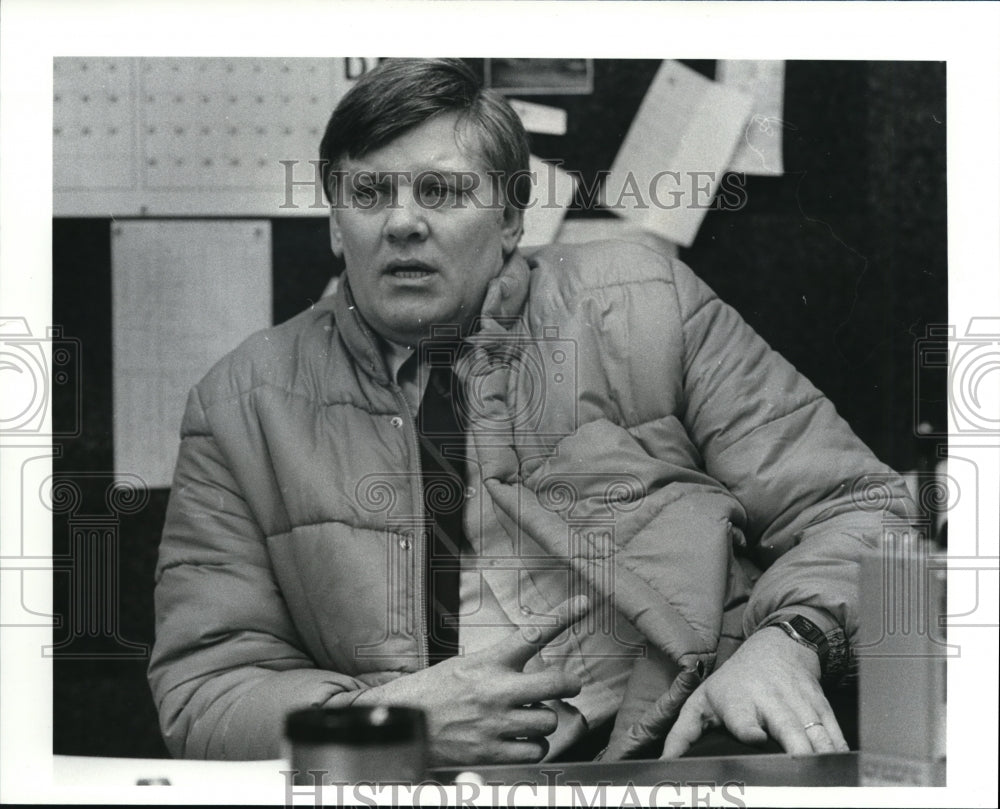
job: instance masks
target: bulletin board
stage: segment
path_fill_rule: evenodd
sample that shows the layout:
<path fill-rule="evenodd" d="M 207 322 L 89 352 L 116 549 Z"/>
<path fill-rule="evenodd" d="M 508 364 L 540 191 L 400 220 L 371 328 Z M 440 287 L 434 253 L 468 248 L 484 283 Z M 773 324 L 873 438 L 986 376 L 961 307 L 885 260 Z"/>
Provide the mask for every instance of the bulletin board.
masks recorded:
<path fill-rule="evenodd" d="M 316 215 L 326 210 L 321 203 L 316 209 L 316 186 L 292 186 L 293 199 L 285 200 L 285 161 L 293 161 L 293 180 L 309 180 L 315 176 L 318 145 L 331 110 L 352 82 L 350 59 L 180 58 L 61 58 L 54 60 L 54 211 L 57 216 L 258 215 Z"/>
<path fill-rule="evenodd" d="M 380 60 L 374 57 L 293 58 L 60 58 L 53 62 L 54 215 L 59 216 L 229 216 L 304 217 L 326 215 L 313 163 L 330 112 L 356 79 Z M 502 93 L 540 103 L 564 117 L 561 131 L 531 131 L 532 151 L 541 159 L 560 161 L 588 182 L 609 167 L 662 60 L 509 60 L 467 59 L 469 66 Z M 711 79 L 714 62 L 684 62 Z M 559 70 L 536 62 L 567 62 Z"/>

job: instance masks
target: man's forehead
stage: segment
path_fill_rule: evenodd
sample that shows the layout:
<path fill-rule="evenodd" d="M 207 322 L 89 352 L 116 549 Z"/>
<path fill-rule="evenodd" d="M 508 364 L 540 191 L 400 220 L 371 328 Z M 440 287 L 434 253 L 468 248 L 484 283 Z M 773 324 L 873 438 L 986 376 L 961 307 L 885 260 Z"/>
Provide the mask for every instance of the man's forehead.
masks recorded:
<path fill-rule="evenodd" d="M 343 176 L 369 175 L 402 180 L 413 177 L 437 174 L 450 175 L 479 174 L 485 176 L 493 174 L 482 160 L 455 160 L 444 158 L 415 160 L 395 159 L 368 159 L 366 155 L 352 159 L 346 159 L 339 164 L 339 173 Z"/>
<path fill-rule="evenodd" d="M 340 162 L 340 168 L 349 173 L 360 171 L 423 171 L 430 170 L 453 171 L 474 171 L 485 173 L 488 169 L 480 138 L 473 128 L 459 120 L 455 114 L 438 115 L 400 133 L 387 142 L 353 157 L 345 155 Z"/>

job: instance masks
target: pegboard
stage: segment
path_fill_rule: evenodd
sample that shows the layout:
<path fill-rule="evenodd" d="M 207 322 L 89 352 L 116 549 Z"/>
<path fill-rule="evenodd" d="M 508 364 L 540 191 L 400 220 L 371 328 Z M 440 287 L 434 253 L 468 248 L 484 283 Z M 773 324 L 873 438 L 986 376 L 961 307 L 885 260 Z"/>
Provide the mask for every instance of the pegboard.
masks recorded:
<path fill-rule="evenodd" d="M 300 181 L 314 178 L 319 142 L 331 111 L 359 72 L 356 59 L 174 58 L 59 58 L 54 61 L 54 190 L 56 215 L 183 215 L 264 216 L 317 215 L 315 188 L 293 185 L 290 206 L 285 196 L 286 166 L 279 161 L 296 161 L 293 178 Z"/>
<path fill-rule="evenodd" d="M 55 189 L 57 193 L 88 190 L 135 189 L 138 181 L 135 123 L 136 78 L 134 60 L 96 59 L 55 59 L 54 64 L 54 114 L 53 145 Z"/>

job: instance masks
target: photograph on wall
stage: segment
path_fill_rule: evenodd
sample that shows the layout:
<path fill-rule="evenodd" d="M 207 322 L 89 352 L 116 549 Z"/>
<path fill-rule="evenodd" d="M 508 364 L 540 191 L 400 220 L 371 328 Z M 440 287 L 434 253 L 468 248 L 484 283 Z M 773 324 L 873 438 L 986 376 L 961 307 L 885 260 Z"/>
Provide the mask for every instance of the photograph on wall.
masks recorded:
<path fill-rule="evenodd" d="M 588 94 L 593 91 L 593 59 L 515 58 L 486 58 L 484 66 L 487 86 L 510 95 L 571 95 Z"/>

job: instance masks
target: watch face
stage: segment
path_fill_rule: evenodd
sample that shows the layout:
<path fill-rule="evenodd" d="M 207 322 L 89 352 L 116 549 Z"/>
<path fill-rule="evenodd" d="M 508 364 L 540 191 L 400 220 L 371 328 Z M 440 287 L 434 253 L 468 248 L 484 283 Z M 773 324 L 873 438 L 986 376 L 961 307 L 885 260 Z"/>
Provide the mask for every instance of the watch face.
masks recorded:
<path fill-rule="evenodd" d="M 788 621 L 789 625 L 800 635 L 809 642 L 815 645 L 821 656 L 826 653 L 829 645 L 825 636 L 816 625 L 802 616 L 796 615 Z"/>

